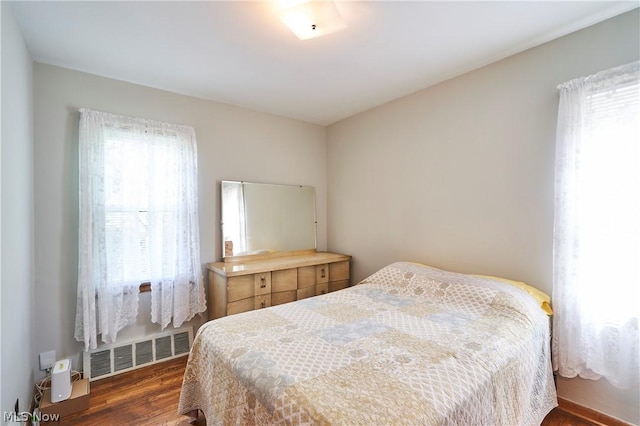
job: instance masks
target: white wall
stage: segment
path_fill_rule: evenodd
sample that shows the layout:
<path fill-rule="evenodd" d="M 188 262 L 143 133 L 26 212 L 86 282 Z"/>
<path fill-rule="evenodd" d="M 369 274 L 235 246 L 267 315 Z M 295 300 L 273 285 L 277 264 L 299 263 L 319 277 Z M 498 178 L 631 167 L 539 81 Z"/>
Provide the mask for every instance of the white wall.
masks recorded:
<path fill-rule="evenodd" d="M 240 180 L 273 183 L 315 185 L 318 211 L 318 249 L 326 249 L 326 156 L 325 131 L 323 127 L 194 98 L 43 64 L 36 63 L 34 67 L 35 219 L 35 240 L 36 336 L 35 353 L 55 349 L 59 357 L 71 356 L 77 369 L 82 346 L 73 339 L 77 283 L 78 173 L 77 132 L 80 107 L 189 125 L 195 128 L 198 141 L 199 194 L 201 257 L 202 264 L 221 260 L 220 219 L 220 180 Z M 138 325 L 124 331 L 118 336 L 122 341 L 160 329 L 150 323 L 149 293 L 141 295 Z"/>
<path fill-rule="evenodd" d="M 0 171 L 1 193 L 0 206 L 1 227 L 0 272 L 1 288 L 0 304 L 1 320 L 0 412 L 12 412 L 18 397 L 20 410 L 28 410 L 30 401 L 33 381 L 32 364 L 29 357 L 32 352 L 34 331 L 32 320 L 34 293 L 33 259 L 33 104 L 32 61 L 10 6 L 7 2 L 0 2 L 1 28 L 1 112 L 0 125 L 1 129 Z"/>
<path fill-rule="evenodd" d="M 353 255 L 353 280 L 358 281 L 383 266 L 397 260 L 416 261 L 459 272 L 498 275 L 528 282 L 552 294 L 553 180 L 555 131 L 558 100 L 557 85 L 571 79 L 639 59 L 639 18 L 637 9 L 617 17 L 329 126 L 327 130 L 329 249 Z M 611 393 L 606 384 L 595 385 L 592 394 L 604 394 L 603 398 L 589 397 L 586 392 L 575 392 L 583 383 L 575 380 L 561 385 L 560 396 L 639 424 L 638 391 Z"/>

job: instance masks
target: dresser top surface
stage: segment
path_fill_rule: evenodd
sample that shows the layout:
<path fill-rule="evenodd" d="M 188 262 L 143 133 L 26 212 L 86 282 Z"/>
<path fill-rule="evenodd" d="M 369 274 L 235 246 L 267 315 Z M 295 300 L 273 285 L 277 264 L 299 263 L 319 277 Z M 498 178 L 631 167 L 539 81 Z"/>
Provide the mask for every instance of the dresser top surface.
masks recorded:
<path fill-rule="evenodd" d="M 350 256 L 341 254 L 326 252 L 315 252 L 310 253 L 291 255 L 266 259 L 258 259 L 254 260 L 250 259 L 237 262 L 215 262 L 207 264 L 207 268 L 216 273 L 227 277 L 287 269 L 350 260 Z"/>

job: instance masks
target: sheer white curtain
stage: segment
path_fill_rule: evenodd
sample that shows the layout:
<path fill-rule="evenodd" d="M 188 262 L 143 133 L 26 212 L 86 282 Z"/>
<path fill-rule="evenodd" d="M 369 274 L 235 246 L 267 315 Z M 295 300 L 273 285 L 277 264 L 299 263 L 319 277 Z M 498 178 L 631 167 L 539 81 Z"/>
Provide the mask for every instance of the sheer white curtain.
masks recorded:
<path fill-rule="evenodd" d="M 223 214 L 225 236 L 223 236 L 225 243 L 230 242 L 231 255 L 236 255 L 244 253 L 247 249 L 246 238 L 246 226 L 244 194 L 244 183 L 240 182 L 223 182 L 222 199 L 224 211 Z M 228 254 L 225 249 L 225 256 Z"/>
<path fill-rule="evenodd" d="M 640 61 L 587 77 L 573 80 L 559 86 L 560 98 L 556 144 L 553 307 L 554 311 L 553 346 L 553 364 L 561 376 L 594 379 L 605 378 L 616 387 L 624 389 L 638 385 L 639 377 L 640 253 Z"/>
<path fill-rule="evenodd" d="M 197 190 L 197 155 L 195 131 L 190 127 L 81 109 L 79 136 L 79 262 L 75 338 L 85 343 L 85 350 L 97 348 L 99 333 L 103 342 L 115 342 L 119 330 L 134 323 L 137 317 L 139 286 L 144 283 L 151 283 L 152 321 L 166 327 L 172 320 L 175 328 L 207 308 L 200 262 Z"/>

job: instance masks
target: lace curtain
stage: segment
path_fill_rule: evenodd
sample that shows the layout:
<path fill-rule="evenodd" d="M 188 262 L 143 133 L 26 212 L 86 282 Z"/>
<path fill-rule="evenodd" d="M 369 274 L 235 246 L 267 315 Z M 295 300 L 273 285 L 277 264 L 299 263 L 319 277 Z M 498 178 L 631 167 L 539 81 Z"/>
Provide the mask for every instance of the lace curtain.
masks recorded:
<path fill-rule="evenodd" d="M 554 303 L 553 364 L 561 376 L 591 379 L 605 378 L 616 387 L 626 389 L 638 385 L 639 377 L 640 252 L 640 61 L 587 77 L 573 80 L 559 86 L 560 96 L 556 145 L 553 298 Z"/>
<path fill-rule="evenodd" d="M 151 283 L 151 320 L 165 328 L 172 320 L 175 328 L 207 308 L 200 262 L 197 190 L 197 155 L 195 131 L 190 127 L 81 109 L 79 132 L 79 258 L 75 338 L 85 343 L 85 350 L 96 349 L 98 333 L 105 343 L 115 343 L 118 331 L 135 322 L 138 310 L 139 286 L 144 283 Z"/>
<path fill-rule="evenodd" d="M 223 237 L 225 242 L 225 256 L 230 256 L 242 254 L 247 251 L 246 236 L 246 226 L 244 192 L 244 183 L 232 182 L 222 182 L 223 188 L 222 194 L 224 210 L 223 215 L 225 234 Z"/>

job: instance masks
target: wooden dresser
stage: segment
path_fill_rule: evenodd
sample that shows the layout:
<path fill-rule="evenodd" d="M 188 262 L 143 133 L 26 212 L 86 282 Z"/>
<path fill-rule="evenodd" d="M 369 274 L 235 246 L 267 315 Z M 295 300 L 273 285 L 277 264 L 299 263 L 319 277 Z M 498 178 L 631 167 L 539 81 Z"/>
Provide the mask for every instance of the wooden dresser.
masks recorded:
<path fill-rule="evenodd" d="M 290 302 L 348 287 L 350 280 L 350 256 L 339 254 L 313 251 L 279 257 L 252 259 L 240 261 L 211 263 L 207 264 L 209 283 L 208 308 L 209 319 L 214 319 L 229 315 Z"/>

